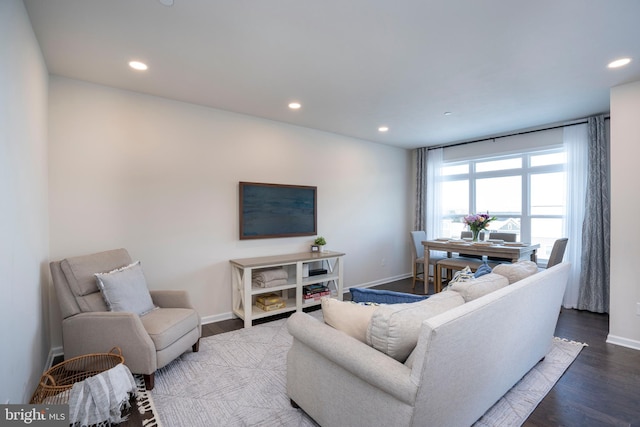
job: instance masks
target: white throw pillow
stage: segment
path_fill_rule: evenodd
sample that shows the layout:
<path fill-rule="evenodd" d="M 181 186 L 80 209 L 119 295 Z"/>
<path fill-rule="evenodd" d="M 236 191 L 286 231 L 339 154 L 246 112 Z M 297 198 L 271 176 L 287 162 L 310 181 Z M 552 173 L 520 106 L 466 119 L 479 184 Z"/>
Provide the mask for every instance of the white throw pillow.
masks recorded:
<path fill-rule="evenodd" d="M 142 316 L 156 308 L 151 298 L 139 260 L 131 264 L 106 273 L 99 273 L 95 274 L 99 288 L 102 294 L 109 311 L 124 312 L 132 312 Z"/>
<path fill-rule="evenodd" d="M 324 296 L 321 300 L 321 305 L 325 323 L 336 329 L 340 330 L 366 344 L 366 333 L 369 323 L 374 312 L 379 307 L 374 305 L 363 305 L 351 302 L 342 301 Z"/>
<path fill-rule="evenodd" d="M 500 264 L 495 267 L 492 272 L 496 274 L 499 274 L 507 278 L 510 285 L 516 282 L 532 275 L 538 272 L 537 264 L 531 261 L 520 261 L 512 264 Z"/>
<path fill-rule="evenodd" d="M 402 304 L 382 305 L 374 312 L 366 334 L 366 343 L 401 362 L 405 361 L 417 343 L 423 321 L 465 303 L 464 299 L 458 292 L 450 291 L 444 291 L 419 302 Z"/>
<path fill-rule="evenodd" d="M 501 275 L 492 273 L 488 273 L 476 278 L 471 279 L 467 281 L 461 281 L 449 285 L 449 290 L 455 291 L 459 292 L 466 302 L 468 302 L 478 298 L 510 284 L 507 278 Z"/>

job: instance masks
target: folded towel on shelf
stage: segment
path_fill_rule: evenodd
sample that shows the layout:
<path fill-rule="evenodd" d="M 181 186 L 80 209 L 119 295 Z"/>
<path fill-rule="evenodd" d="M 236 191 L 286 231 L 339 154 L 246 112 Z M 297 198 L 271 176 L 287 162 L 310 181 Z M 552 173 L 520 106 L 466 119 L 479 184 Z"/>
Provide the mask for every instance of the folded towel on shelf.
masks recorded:
<path fill-rule="evenodd" d="M 74 384 L 71 390 L 69 400 L 69 407 L 70 425 L 76 427 L 93 426 L 91 425 L 104 426 L 119 423 L 127 419 L 122 417 L 122 410 L 128 408 L 130 397 L 137 394 L 137 387 L 134 379 L 129 369 L 124 364 L 118 364 L 117 366 L 101 373 Z"/>
<path fill-rule="evenodd" d="M 287 279 L 275 279 L 268 281 L 258 281 L 254 279 L 252 282 L 253 287 L 254 286 L 266 288 L 286 285 L 288 283 Z"/>
<path fill-rule="evenodd" d="M 269 269 L 261 270 L 253 272 L 252 277 L 253 281 L 260 283 L 265 283 L 270 282 L 274 280 L 282 279 L 286 280 L 288 278 L 288 274 L 286 270 L 282 268 L 278 268 L 274 269 Z"/>

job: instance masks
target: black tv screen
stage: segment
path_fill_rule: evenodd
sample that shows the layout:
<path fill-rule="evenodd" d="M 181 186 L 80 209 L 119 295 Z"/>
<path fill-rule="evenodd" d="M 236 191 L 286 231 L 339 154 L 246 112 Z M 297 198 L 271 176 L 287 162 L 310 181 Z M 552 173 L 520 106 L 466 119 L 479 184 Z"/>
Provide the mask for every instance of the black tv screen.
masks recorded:
<path fill-rule="evenodd" d="M 239 207 L 240 239 L 255 239 L 317 235 L 317 187 L 308 186 L 239 182 Z"/>

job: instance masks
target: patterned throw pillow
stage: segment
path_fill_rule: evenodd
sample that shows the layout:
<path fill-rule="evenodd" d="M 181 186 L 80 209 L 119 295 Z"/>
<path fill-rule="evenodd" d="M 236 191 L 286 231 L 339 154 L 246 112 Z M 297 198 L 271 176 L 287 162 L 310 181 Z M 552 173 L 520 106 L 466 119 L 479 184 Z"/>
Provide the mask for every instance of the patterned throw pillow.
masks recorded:
<path fill-rule="evenodd" d="M 465 268 L 455 273 L 452 280 L 449 283 L 449 285 L 459 282 L 464 282 L 470 280 L 474 277 L 474 273 L 471 270 L 469 266 L 466 266 Z"/>

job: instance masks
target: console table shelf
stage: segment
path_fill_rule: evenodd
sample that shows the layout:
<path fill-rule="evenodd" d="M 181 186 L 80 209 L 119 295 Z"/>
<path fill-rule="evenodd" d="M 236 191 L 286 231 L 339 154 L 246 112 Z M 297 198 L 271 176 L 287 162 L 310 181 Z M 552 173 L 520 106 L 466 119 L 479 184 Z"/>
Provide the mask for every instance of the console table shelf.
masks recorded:
<path fill-rule="evenodd" d="M 310 252 L 230 260 L 231 269 L 233 313 L 244 320 L 244 327 L 252 327 L 252 320 L 276 315 L 287 312 L 300 311 L 304 308 L 319 304 L 319 301 L 305 303 L 303 297 L 303 287 L 311 284 L 327 283 L 331 291 L 331 296 L 343 300 L 343 261 L 344 253 L 329 251 L 322 252 Z M 254 271 L 269 268 L 284 268 L 288 273 L 287 284 L 275 287 L 260 287 L 252 285 L 252 276 Z M 255 297 L 261 294 L 272 293 L 279 293 L 286 302 L 286 307 L 271 311 L 265 311 L 256 306 Z M 321 263 L 327 270 L 327 274 L 304 277 L 305 264 Z"/>

